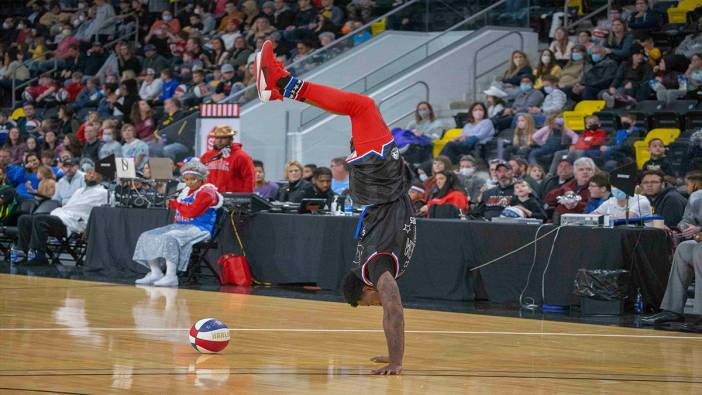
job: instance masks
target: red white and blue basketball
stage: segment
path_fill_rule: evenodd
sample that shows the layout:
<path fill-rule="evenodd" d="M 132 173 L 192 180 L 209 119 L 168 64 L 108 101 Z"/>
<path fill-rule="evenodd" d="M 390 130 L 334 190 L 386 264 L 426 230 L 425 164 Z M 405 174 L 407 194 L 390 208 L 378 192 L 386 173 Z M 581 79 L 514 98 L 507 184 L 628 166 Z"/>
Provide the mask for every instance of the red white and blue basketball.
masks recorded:
<path fill-rule="evenodd" d="M 216 353 L 225 349 L 229 343 L 230 339 L 230 335 L 228 327 L 222 322 L 213 318 L 208 318 L 197 321 L 191 328 L 189 334 L 190 343 L 196 350 L 202 353 Z"/>

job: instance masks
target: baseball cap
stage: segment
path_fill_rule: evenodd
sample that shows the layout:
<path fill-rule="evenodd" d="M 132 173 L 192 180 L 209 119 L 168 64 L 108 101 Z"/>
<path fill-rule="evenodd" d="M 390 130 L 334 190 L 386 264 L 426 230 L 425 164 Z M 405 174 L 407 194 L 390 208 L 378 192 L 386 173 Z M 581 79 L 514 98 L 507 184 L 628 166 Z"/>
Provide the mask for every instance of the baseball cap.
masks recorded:
<path fill-rule="evenodd" d="M 505 167 L 509 170 L 512 170 L 512 168 L 506 161 L 502 160 L 497 160 L 496 163 L 497 163 L 495 169 L 499 169 L 499 167 Z"/>
<path fill-rule="evenodd" d="M 146 44 L 143 49 L 144 49 L 144 52 L 149 51 L 155 51 L 156 49 L 156 47 L 152 44 Z"/>
<path fill-rule="evenodd" d="M 565 161 L 571 164 L 571 166 L 574 162 L 574 160 L 572 156 L 568 154 L 563 154 L 559 159 L 559 163 L 563 161 Z"/>
<path fill-rule="evenodd" d="M 62 163 L 65 167 L 66 166 L 78 165 L 80 162 L 79 158 L 70 158 L 63 160 Z"/>
<path fill-rule="evenodd" d="M 223 73 L 232 72 L 234 72 L 234 67 L 230 64 L 227 63 L 227 64 L 222 65 L 221 70 L 219 70 Z"/>
<path fill-rule="evenodd" d="M 146 73 L 146 74 L 151 75 L 155 75 L 156 73 L 156 71 L 152 68 L 147 68 Z"/>

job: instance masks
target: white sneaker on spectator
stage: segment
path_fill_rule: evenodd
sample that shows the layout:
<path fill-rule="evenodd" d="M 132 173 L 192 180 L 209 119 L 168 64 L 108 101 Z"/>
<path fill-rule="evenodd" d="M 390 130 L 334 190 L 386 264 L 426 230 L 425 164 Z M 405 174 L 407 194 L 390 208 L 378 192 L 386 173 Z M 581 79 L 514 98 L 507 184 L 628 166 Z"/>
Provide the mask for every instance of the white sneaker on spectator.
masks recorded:
<path fill-rule="evenodd" d="M 166 275 L 157 281 L 153 283 L 154 286 L 163 287 L 176 287 L 179 285 L 179 281 L 177 275 L 170 275 L 166 274 Z"/>
<path fill-rule="evenodd" d="M 136 284 L 143 285 L 149 285 L 153 284 L 157 281 L 161 280 L 164 277 L 163 274 L 154 274 L 153 272 L 149 272 L 146 276 L 142 278 L 135 281 Z"/>

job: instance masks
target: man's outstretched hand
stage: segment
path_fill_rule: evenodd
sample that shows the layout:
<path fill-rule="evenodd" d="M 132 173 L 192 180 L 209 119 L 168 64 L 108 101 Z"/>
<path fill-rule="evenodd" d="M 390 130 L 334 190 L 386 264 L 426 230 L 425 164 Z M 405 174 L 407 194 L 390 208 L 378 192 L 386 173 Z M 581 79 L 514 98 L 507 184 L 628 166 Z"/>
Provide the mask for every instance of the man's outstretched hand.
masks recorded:
<path fill-rule="evenodd" d="M 371 372 L 374 375 L 400 375 L 402 370 L 402 365 L 394 364 L 390 363 L 380 368 L 376 369 Z"/>

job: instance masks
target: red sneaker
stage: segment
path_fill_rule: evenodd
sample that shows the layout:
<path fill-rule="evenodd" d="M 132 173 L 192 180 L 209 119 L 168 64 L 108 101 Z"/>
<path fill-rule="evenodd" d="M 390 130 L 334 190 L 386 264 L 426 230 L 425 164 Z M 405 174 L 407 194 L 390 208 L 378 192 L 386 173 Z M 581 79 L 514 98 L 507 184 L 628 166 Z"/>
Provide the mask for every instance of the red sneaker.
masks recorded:
<path fill-rule="evenodd" d="M 271 100 L 282 100 L 283 96 L 280 89 L 277 84 L 280 79 L 289 76 L 289 73 L 284 69 L 282 64 L 276 59 L 270 41 L 266 41 L 263 45 L 261 50 L 256 56 L 255 64 L 256 70 L 258 96 L 261 102 L 267 102 Z"/>

